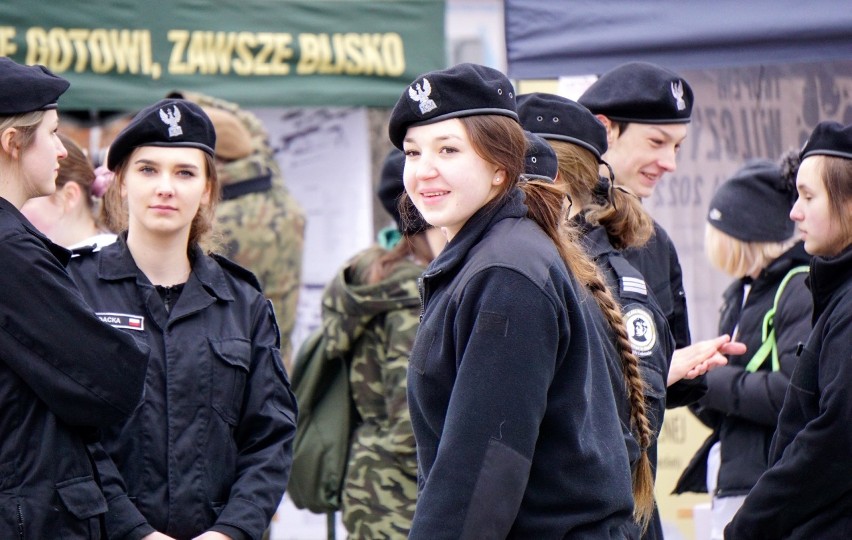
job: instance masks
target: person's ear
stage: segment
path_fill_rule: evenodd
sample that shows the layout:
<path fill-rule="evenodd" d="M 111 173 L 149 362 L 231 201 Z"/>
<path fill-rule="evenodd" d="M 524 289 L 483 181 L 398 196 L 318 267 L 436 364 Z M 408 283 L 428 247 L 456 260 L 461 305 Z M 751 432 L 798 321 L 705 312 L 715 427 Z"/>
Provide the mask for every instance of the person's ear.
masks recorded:
<path fill-rule="evenodd" d="M 597 114 L 596 117 L 604 126 L 606 130 L 607 140 L 608 145 L 611 146 L 614 141 L 618 135 L 617 131 L 618 129 L 612 122 L 609 118 L 601 114 Z"/>
<path fill-rule="evenodd" d="M 495 175 L 492 181 L 492 185 L 498 185 L 502 183 L 505 179 L 506 178 L 506 174 L 505 170 L 500 169 L 495 172 Z"/>
<path fill-rule="evenodd" d="M 75 181 L 68 181 L 57 191 L 60 196 L 63 204 L 63 207 L 67 210 L 77 206 L 81 201 L 84 195 L 84 192 L 81 186 Z"/>
<path fill-rule="evenodd" d="M 0 134 L 0 145 L 5 152 L 15 159 L 19 159 L 20 147 L 16 140 L 18 130 L 13 127 L 8 128 Z"/>
<path fill-rule="evenodd" d="M 211 182 L 208 178 L 201 200 L 202 206 L 209 206 L 211 199 Z"/>

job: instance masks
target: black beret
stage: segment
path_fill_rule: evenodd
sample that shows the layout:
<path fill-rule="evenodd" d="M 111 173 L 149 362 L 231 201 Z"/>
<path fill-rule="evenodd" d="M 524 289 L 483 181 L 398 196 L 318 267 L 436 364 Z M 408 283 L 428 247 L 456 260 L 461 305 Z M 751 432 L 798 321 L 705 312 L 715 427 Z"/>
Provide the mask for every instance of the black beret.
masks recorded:
<path fill-rule="evenodd" d="M 70 84 L 67 80 L 54 74 L 42 65 L 29 66 L 21 65 L 6 57 L 0 57 L 0 111 L 0 115 L 11 116 L 42 110 L 56 109 L 58 98 L 69 88 Z"/>
<path fill-rule="evenodd" d="M 844 126 L 837 122 L 829 121 L 825 121 L 818 124 L 810 136 L 800 153 L 801 159 L 814 155 L 824 155 L 852 159 L 852 125 L 848 126 Z"/>
<path fill-rule="evenodd" d="M 677 74 L 669 70 L 647 62 L 631 62 L 619 66 L 604 74 L 583 93 L 578 102 L 586 107 L 594 114 L 601 114 L 615 121 L 654 124 L 689 123 L 693 104 L 693 91 L 687 82 Z"/>
<path fill-rule="evenodd" d="M 135 148 L 143 146 L 183 147 L 197 148 L 214 157 L 216 136 L 213 124 L 201 107 L 194 103 L 183 99 L 165 99 L 140 111 L 134 118 L 119 134 L 109 147 L 107 167 L 113 171 Z"/>
<path fill-rule="evenodd" d="M 508 78 L 498 70 L 477 64 L 463 63 L 447 69 L 427 73 L 417 78 L 403 93 L 392 110 L 389 125 L 389 136 L 392 143 L 398 148 L 402 149 L 406 131 L 410 126 L 429 124 L 448 119 L 477 115 L 502 115 L 517 119 L 514 88 Z"/>
<path fill-rule="evenodd" d="M 403 174 L 405 162 L 405 156 L 404 152 L 393 147 L 386 157 L 382 167 L 377 195 L 386 211 L 393 217 L 400 232 L 406 235 L 412 235 L 423 231 L 431 227 L 423 219 L 419 212 L 407 198 L 403 216 L 400 210 L 400 198 L 404 192 Z"/>
<path fill-rule="evenodd" d="M 523 176 L 528 180 L 540 180 L 553 183 L 558 173 L 558 161 L 554 150 L 546 140 L 539 136 L 526 130 L 525 134 L 527 141 L 527 148 L 525 156 L 525 168 Z"/>
<path fill-rule="evenodd" d="M 518 113 L 522 127 L 546 139 L 564 141 L 581 146 L 592 152 L 599 161 L 608 148 L 606 128 L 588 109 L 576 102 L 557 95 L 542 93 L 534 93 L 518 96 Z"/>
<path fill-rule="evenodd" d="M 794 230 L 794 222 L 788 217 L 796 198 L 795 188 L 790 180 L 782 175 L 781 168 L 775 163 L 765 160 L 755 160 L 749 162 L 718 188 L 710 203 L 707 220 L 713 227 L 733 237 L 746 242 L 782 242 L 792 237 Z"/>

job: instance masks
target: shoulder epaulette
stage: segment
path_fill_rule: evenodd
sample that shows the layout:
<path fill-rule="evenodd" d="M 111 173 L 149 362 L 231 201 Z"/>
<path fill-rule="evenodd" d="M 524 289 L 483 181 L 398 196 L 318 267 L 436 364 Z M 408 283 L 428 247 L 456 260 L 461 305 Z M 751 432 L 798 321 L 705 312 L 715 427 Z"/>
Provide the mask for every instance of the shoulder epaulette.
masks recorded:
<path fill-rule="evenodd" d="M 216 253 L 210 253 L 210 256 L 225 270 L 229 273 L 247 282 L 260 292 L 263 293 L 261 285 L 254 273 L 244 267 L 224 256 Z"/>
<path fill-rule="evenodd" d="M 619 292 L 621 297 L 632 298 L 639 300 L 644 300 L 648 295 L 648 288 L 645 280 L 641 273 L 619 254 L 615 254 L 609 257 L 609 262 L 613 269 L 618 279 Z"/>

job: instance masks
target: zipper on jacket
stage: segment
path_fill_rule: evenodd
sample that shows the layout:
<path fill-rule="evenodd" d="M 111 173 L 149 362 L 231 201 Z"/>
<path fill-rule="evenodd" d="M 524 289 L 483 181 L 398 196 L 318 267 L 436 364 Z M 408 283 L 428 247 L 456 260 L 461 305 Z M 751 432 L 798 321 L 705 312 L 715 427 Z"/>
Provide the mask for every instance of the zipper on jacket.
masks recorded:
<path fill-rule="evenodd" d="M 425 311 L 424 293 L 425 289 L 424 277 L 418 277 L 417 280 L 418 288 L 420 303 L 420 311 L 419 322 L 422 323 Z"/>
<path fill-rule="evenodd" d="M 24 527 L 23 515 L 21 505 L 17 503 L 17 521 L 19 536 L 19 540 L 24 540 L 25 537 L 24 532 L 25 532 Z"/>
<path fill-rule="evenodd" d="M 425 314 L 425 304 L 427 301 L 427 286 L 426 279 L 430 279 L 433 278 L 441 273 L 441 268 L 430 274 L 425 274 L 418 278 L 418 287 L 420 298 L 420 304 L 421 308 L 419 320 L 422 323 L 423 318 Z"/>

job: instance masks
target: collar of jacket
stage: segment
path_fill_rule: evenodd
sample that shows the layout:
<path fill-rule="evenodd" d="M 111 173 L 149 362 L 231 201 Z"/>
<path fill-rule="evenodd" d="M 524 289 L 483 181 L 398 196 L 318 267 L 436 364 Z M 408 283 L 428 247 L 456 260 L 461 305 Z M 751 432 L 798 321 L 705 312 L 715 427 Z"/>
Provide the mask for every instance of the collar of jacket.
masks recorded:
<path fill-rule="evenodd" d="M 594 226 L 588 223 L 582 214 L 578 214 L 571 220 L 573 225 L 577 228 L 582 244 L 586 252 L 592 259 L 596 260 L 603 256 L 616 251 L 610 241 L 608 234 L 603 226 Z"/>
<path fill-rule="evenodd" d="M 19 221 L 25 229 L 39 239 L 45 246 L 60 262 L 62 266 L 66 266 L 70 260 L 71 256 L 71 252 L 63 247 L 55 244 L 30 223 L 26 217 L 10 202 L 0 196 L 0 209 L 8 212 Z"/>
<path fill-rule="evenodd" d="M 804 249 L 804 242 L 800 241 L 795 244 L 788 250 L 773 261 L 763 270 L 759 276 L 758 280 L 770 280 L 773 284 L 780 282 L 790 269 L 798 266 L 809 265 L 811 261 L 811 257 Z"/>
<path fill-rule="evenodd" d="M 517 218 L 526 216 L 528 210 L 524 202 L 525 196 L 519 187 L 515 187 L 501 200 L 495 203 L 489 204 L 480 209 L 466 222 L 458 233 L 444 248 L 439 256 L 428 267 L 423 277 L 429 278 L 441 273 L 449 273 L 464 262 L 468 253 L 497 222 L 507 218 Z"/>
<path fill-rule="evenodd" d="M 830 258 L 814 257 L 811 263 L 809 279 L 809 283 L 814 299 L 813 321 L 817 320 L 835 292 L 843 287 L 852 288 L 852 245 L 848 245 L 839 255 Z"/>
<path fill-rule="evenodd" d="M 97 276 L 101 279 L 108 280 L 136 279 L 139 271 L 126 243 L 127 235 L 126 231 L 118 235 L 116 242 L 101 249 Z M 197 244 L 190 248 L 190 257 L 192 268 L 191 274 L 199 281 L 210 294 L 224 301 L 234 301 L 234 296 L 226 281 L 224 272 L 220 265 L 213 259 L 204 255 L 203 251 Z"/>

